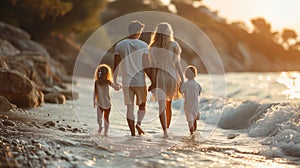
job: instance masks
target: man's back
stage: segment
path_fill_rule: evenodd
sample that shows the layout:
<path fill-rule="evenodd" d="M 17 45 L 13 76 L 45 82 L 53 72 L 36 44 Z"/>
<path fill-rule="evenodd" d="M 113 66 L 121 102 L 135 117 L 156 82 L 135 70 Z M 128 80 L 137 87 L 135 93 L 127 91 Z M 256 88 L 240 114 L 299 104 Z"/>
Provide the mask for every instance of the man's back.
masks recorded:
<path fill-rule="evenodd" d="M 148 45 L 144 42 L 138 39 L 125 39 L 117 43 L 117 44 L 115 48 L 115 54 L 120 56 L 122 60 L 119 66 L 121 70 L 122 74 L 122 78 L 123 87 L 134 86 L 145 86 L 145 75 L 143 71 L 144 67 L 143 66 L 143 55 L 148 54 Z"/>

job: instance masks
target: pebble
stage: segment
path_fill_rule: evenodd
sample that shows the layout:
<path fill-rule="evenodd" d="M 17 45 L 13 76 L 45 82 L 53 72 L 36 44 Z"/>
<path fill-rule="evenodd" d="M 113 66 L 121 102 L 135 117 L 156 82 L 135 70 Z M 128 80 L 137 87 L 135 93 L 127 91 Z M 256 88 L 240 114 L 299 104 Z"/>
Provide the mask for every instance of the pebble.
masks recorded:
<path fill-rule="evenodd" d="M 8 126 L 16 126 L 16 124 L 14 122 L 7 119 L 5 119 L 2 121 L 3 125 Z"/>
<path fill-rule="evenodd" d="M 52 121 L 47 121 L 49 122 L 44 123 L 44 126 L 48 127 L 46 126 L 53 127 L 55 126 L 55 123 Z"/>

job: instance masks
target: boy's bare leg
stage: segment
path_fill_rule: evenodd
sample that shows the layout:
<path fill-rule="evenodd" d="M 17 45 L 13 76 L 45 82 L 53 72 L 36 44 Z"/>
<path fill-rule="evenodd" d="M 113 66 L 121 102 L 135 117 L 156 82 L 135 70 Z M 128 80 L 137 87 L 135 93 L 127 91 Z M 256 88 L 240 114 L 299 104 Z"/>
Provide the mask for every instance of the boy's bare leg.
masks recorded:
<path fill-rule="evenodd" d="M 198 130 L 197 129 L 197 120 L 194 121 L 194 125 L 193 128 L 194 126 L 194 131 Z"/>
<path fill-rule="evenodd" d="M 190 129 L 190 135 L 193 135 L 194 129 L 194 122 L 192 121 L 188 121 L 189 131 Z"/>

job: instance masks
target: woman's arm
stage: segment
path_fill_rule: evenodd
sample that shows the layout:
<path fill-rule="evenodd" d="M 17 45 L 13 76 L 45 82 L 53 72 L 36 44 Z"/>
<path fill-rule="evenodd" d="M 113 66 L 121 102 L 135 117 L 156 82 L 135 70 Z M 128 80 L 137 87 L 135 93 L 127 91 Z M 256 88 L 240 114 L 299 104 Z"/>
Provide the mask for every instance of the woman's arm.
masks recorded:
<path fill-rule="evenodd" d="M 180 62 L 177 62 L 175 65 L 177 71 L 180 77 L 180 87 L 184 81 L 184 79 L 182 69 Z"/>

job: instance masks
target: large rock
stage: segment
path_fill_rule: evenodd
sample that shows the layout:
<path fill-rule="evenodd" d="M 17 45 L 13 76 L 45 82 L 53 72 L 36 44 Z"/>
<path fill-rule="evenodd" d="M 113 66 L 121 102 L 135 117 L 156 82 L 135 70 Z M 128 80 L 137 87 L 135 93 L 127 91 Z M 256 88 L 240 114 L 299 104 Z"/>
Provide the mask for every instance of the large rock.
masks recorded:
<path fill-rule="evenodd" d="M 39 106 L 43 101 L 43 94 L 40 89 L 36 86 L 37 85 L 24 75 L 23 75 L 16 71 L 5 69 L 0 69 L 0 95 L 2 95 L 6 97 L 10 102 L 20 107 L 33 108 Z"/>
<path fill-rule="evenodd" d="M 18 71 L 22 74 L 25 74 L 29 79 L 33 81 L 42 88 L 47 87 L 51 87 L 55 85 L 59 86 L 62 85 L 62 79 L 67 73 L 64 66 L 50 57 L 48 52 L 43 46 L 36 42 L 30 39 L 30 35 L 26 32 L 16 27 L 0 22 L 0 67 L 6 66 L 6 68 Z"/>
<path fill-rule="evenodd" d="M 68 74 L 71 75 L 73 74 L 73 71 L 78 54 L 81 48 L 80 45 L 77 44 L 72 40 L 65 36 L 61 34 L 55 33 L 53 33 L 48 36 L 42 40 L 39 41 L 46 47 L 52 58 L 63 64 Z"/>
<path fill-rule="evenodd" d="M 62 94 L 58 92 L 52 92 L 54 93 L 49 93 L 45 94 L 45 102 L 48 103 L 61 104 L 65 104 L 66 102 L 66 97 Z"/>
<path fill-rule="evenodd" d="M 6 98 L 6 97 L 0 95 L 0 112 L 6 112 L 10 111 L 10 110 L 15 108 L 15 106 L 9 102 Z"/>

